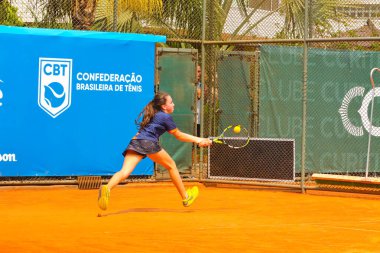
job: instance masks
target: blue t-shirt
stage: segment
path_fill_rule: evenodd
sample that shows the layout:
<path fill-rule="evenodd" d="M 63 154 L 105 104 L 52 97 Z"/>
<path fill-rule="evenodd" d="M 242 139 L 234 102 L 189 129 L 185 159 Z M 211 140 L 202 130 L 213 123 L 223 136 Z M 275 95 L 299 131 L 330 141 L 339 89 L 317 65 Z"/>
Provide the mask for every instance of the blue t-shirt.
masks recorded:
<path fill-rule="evenodd" d="M 176 125 L 171 116 L 171 115 L 161 111 L 160 111 L 155 114 L 150 123 L 147 124 L 144 128 L 140 130 L 138 135 L 136 135 L 136 139 L 139 139 L 150 140 L 158 142 L 161 135 L 167 131 L 172 132 L 177 129 Z"/>

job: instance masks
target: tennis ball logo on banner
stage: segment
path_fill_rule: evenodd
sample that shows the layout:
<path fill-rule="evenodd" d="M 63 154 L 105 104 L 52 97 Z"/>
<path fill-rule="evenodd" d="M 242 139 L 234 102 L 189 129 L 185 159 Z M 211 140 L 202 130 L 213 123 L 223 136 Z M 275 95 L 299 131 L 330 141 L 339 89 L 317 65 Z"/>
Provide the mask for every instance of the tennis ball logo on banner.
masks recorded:
<path fill-rule="evenodd" d="M 55 118 L 69 108 L 71 104 L 71 94 L 72 72 L 72 59 L 46 58 L 39 58 L 39 78 L 38 101 L 39 106 L 47 113 L 52 117 Z"/>
<path fill-rule="evenodd" d="M 370 90 L 365 96 L 364 95 L 365 88 L 361 87 L 354 87 L 349 90 L 346 94 L 344 98 L 341 106 L 339 110 L 344 127 L 351 135 L 356 136 L 361 136 L 364 134 L 363 127 L 364 125 L 365 130 L 373 136 L 380 136 L 380 127 L 372 126 L 369 116 L 370 109 L 369 109 L 372 99 L 380 96 L 380 88 L 375 88 L 374 91 Z M 350 120 L 348 116 L 348 108 L 352 100 L 357 97 L 363 97 L 364 96 L 361 106 L 358 112 L 360 116 L 363 126 L 355 126 Z"/>

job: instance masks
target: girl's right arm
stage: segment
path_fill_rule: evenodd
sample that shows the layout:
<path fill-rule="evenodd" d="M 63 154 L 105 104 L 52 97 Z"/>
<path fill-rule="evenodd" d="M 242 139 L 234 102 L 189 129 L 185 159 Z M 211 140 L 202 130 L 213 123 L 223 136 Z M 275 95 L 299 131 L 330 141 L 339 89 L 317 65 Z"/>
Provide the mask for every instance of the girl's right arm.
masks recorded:
<path fill-rule="evenodd" d="M 185 133 L 181 132 L 179 129 L 175 129 L 175 131 L 170 131 L 169 133 L 173 135 L 174 137 L 180 141 L 185 142 L 192 142 L 197 144 L 201 147 L 211 146 L 212 142 L 210 139 L 206 138 L 202 138 L 198 137 Z"/>

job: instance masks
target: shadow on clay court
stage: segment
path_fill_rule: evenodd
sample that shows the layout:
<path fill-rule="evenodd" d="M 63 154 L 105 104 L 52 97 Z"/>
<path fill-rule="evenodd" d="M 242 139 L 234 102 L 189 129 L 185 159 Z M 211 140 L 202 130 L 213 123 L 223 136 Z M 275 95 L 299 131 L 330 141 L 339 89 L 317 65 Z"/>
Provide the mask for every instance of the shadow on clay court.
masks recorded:
<path fill-rule="evenodd" d="M 194 212 L 194 210 L 183 210 L 177 209 L 157 208 L 129 208 L 131 209 L 122 210 L 114 212 L 110 212 L 98 213 L 98 217 L 104 217 L 108 216 L 119 215 L 129 213 L 143 213 L 148 212 L 167 213 L 187 213 Z"/>

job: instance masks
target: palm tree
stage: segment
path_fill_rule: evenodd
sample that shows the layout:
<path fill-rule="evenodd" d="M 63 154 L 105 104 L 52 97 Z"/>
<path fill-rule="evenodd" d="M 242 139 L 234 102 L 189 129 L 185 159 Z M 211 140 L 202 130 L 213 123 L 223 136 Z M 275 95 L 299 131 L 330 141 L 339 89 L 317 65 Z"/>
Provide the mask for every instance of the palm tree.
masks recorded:
<path fill-rule="evenodd" d="M 35 25 L 39 27 L 56 28 L 56 27 L 80 30 L 90 30 L 95 29 L 108 31 L 115 30 L 114 25 L 115 17 L 114 13 L 117 13 L 118 18 L 120 31 L 131 31 L 125 23 L 132 27 L 148 14 L 155 12 L 161 13 L 162 5 L 162 0 L 48 0 L 44 1 L 36 0 L 28 0 L 29 5 L 28 8 L 35 20 Z M 115 2 L 118 5 L 114 6 Z M 115 11 L 115 6 L 118 11 Z"/>
<path fill-rule="evenodd" d="M 161 25 L 167 29 L 170 36 L 174 38 L 187 39 L 201 39 L 202 28 L 203 0 L 163 0 L 163 12 L 161 16 L 157 16 L 155 20 L 157 24 Z M 234 3 L 237 5 L 244 18 L 243 25 L 238 27 L 231 39 L 233 39 L 238 33 L 242 31 L 242 27 L 247 23 L 249 18 L 255 13 L 256 9 L 248 13 L 248 0 L 207 0 L 207 15 L 206 20 L 207 40 L 217 40 L 221 39 L 228 16 Z M 247 30 L 246 33 L 253 29 L 254 25 Z M 266 0 L 260 0 L 260 4 Z"/>
<path fill-rule="evenodd" d="M 95 12 L 96 8 L 97 0 L 74 0 L 72 1 L 71 10 L 71 14 L 73 29 L 78 30 L 90 30 L 95 20 Z"/>
<path fill-rule="evenodd" d="M 122 32 L 141 32 L 143 27 L 143 23 L 148 23 L 150 16 L 154 15 L 161 16 L 162 10 L 163 0 L 121 0 L 117 1 L 113 0 L 97 0 L 96 16 L 96 20 L 94 26 L 95 29 L 110 31 L 116 30 Z"/>
<path fill-rule="evenodd" d="M 166 35 L 171 38 L 186 39 L 201 39 L 202 29 L 202 22 L 203 0 L 164 0 L 148 1 L 149 4 L 136 5 L 132 7 L 124 3 L 135 1 L 124 1 L 119 2 L 117 9 L 117 30 L 124 32 L 139 32 L 148 31 Z M 255 24 L 251 24 L 248 28 L 243 28 L 245 24 L 249 22 L 249 18 L 256 13 L 257 9 L 265 0 L 259 0 L 259 6 L 248 12 L 248 0 L 207 0 L 207 39 L 212 40 L 217 40 L 221 38 L 226 21 L 234 1 L 238 7 L 244 18 L 243 22 L 232 35 L 231 39 L 236 39 L 236 37 L 249 33 L 261 20 Z M 98 0 L 96 14 L 96 21 L 95 23 L 96 29 L 105 30 L 114 30 L 115 12 L 114 0 Z"/>
<path fill-rule="evenodd" d="M 332 29 L 331 21 L 342 22 L 346 17 L 344 14 L 337 11 L 338 7 L 344 7 L 348 5 L 341 0 L 309 0 L 309 30 L 308 38 L 317 35 L 321 35 L 332 34 Z M 305 0 L 282 0 L 281 2 L 280 13 L 285 16 L 285 21 L 283 29 L 278 36 L 282 38 L 304 38 L 305 14 Z"/>
<path fill-rule="evenodd" d="M 0 24 L 5 25 L 21 26 L 23 24 L 20 18 L 18 17 L 17 12 L 17 8 L 13 7 L 9 2 L 8 0 L 0 0 Z"/>
<path fill-rule="evenodd" d="M 71 28 L 68 24 L 71 16 L 71 0 L 48 0 L 46 3 L 38 1 L 35 1 L 37 6 L 37 12 L 40 11 L 41 7 L 43 14 L 42 25 L 43 27 L 54 28 L 56 27 L 61 28 Z M 37 20 L 39 15 L 37 13 L 34 18 Z M 72 1 L 75 2 L 75 0 Z M 38 6 L 41 5 L 43 6 Z"/>
<path fill-rule="evenodd" d="M 203 7 L 202 9 L 203 0 L 163 0 L 163 8 L 162 15 L 157 15 L 153 16 L 153 23 L 164 28 L 167 35 L 173 38 L 187 39 L 200 39 L 202 32 L 202 15 Z"/>

